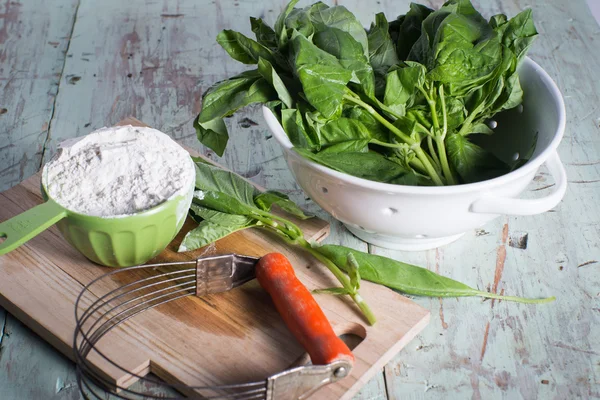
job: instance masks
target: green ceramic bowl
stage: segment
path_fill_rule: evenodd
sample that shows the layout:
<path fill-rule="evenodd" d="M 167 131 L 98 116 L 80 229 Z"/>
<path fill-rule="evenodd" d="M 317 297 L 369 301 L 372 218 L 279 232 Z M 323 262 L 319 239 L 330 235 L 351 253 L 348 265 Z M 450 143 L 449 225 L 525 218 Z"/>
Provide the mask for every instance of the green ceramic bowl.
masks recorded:
<path fill-rule="evenodd" d="M 91 261 L 102 265 L 114 267 L 124 267 L 142 264 L 159 254 L 170 242 L 182 227 L 193 197 L 194 185 L 193 179 L 186 193 L 172 198 L 150 209 L 132 215 L 112 217 L 99 217 L 85 215 L 70 211 L 48 197 L 44 186 L 42 183 L 42 194 L 46 202 L 0 224 L 0 237 L 5 239 L 0 245 L 0 255 L 13 250 L 54 224 L 56 224 L 65 239 Z"/>

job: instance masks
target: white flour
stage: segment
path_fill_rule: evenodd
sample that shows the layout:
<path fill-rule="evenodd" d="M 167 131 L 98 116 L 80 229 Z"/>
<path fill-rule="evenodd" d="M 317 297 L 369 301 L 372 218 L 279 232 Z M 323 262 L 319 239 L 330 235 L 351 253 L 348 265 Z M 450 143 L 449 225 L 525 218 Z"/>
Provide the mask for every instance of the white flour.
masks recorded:
<path fill-rule="evenodd" d="M 78 213 L 94 216 L 110 217 L 126 215 L 145 210 L 155 206 L 175 196 L 185 194 L 192 188 L 195 177 L 194 165 L 187 151 L 162 132 L 150 128 L 134 127 L 132 125 L 99 129 L 86 136 L 62 143 L 58 153 L 45 167 L 44 172 L 45 186 L 50 197 L 65 208 Z"/>

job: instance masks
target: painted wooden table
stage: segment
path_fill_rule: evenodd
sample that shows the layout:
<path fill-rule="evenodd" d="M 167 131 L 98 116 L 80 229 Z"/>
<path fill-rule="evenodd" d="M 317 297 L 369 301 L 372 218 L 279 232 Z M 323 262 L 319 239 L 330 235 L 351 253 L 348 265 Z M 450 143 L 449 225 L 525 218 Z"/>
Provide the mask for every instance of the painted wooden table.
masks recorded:
<path fill-rule="evenodd" d="M 432 311 L 432 324 L 363 389 L 356 399 L 436 399 L 440 398 L 535 399 L 600 398 L 600 79 L 600 29 L 583 0 L 492 0 L 476 2 L 486 17 L 501 11 L 511 16 L 531 6 L 540 35 L 530 54 L 554 78 L 565 97 L 568 117 L 567 130 L 559 151 L 567 169 L 570 185 L 563 203 L 546 214 L 530 217 L 502 217 L 446 247 L 426 252 L 403 253 L 370 246 L 352 236 L 333 219 L 330 241 L 420 265 L 478 288 L 524 296 L 558 296 L 554 304 L 536 306 L 471 299 L 414 299 Z M 244 70 L 244 66 L 231 60 L 213 39 L 221 29 L 232 28 L 250 34 L 248 16 L 260 16 L 272 24 L 284 5 L 284 0 L 245 1 L 171 0 L 19 0 L 0 2 L 0 190 L 7 189 L 36 172 L 53 154 L 59 141 L 86 133 L 131 115 L 216 158 L 197 143 L 191 121 L 201 107 L 201 93 L 214 82 Z M 73 364 L 0 308 L 0 400 L 79 399 Z M 256 106 L 227 120 L 233 140 L 221 162 L 267 188 L 278 188 L 321 217 L 331 219 L 304 196 L 285 165 L 281 151 L 268 132 Z M 378 9 L 393 17 L 407 11 L 409 0 L 339 0 L 368 24 Z M 553 185 L 543 168 L 528 189 L 527 196 L 541 195 Z"/>

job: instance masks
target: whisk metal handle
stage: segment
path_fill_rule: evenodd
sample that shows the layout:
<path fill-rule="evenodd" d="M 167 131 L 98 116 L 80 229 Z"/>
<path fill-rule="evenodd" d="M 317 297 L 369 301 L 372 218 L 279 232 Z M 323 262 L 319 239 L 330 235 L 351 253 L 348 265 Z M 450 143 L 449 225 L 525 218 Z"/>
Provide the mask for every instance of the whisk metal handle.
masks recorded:
<path fill-rule="evenodd" d="M 232 254 L 226 254 L 199 258 L 196 262 L 196 273 L 197 279 L 196 296 L 202 296 L 207 294 L 224 292 L 249 281 L 255 277 L 254 271 L 255 266 L 259 259 L 255 257 Z"/>

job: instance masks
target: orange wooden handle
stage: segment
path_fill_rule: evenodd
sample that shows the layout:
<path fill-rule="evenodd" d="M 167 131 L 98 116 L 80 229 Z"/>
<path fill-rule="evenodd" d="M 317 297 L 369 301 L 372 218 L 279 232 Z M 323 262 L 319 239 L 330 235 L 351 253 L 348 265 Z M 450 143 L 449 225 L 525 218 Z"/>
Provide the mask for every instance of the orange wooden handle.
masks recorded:
<path fill-rule="evenodd" d="M 256 267 L 256 277 L 260 284 L 270 295 L 278 311 L 289 329 L 311 357 L 313 365 L 325 365 L 337 360 L 346 360 L 350 362 L 354 362 L 354 357 L 351 351 L 347 346 L 334 332 L 331 325 L 313 296 L 303 284 L 297 279 L 294 270 L 289 261 L 285 256 L 279 253 L 269 253 L 260 259 Z"/>

